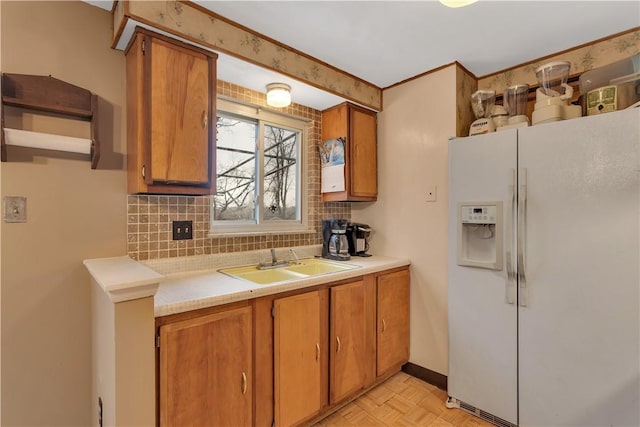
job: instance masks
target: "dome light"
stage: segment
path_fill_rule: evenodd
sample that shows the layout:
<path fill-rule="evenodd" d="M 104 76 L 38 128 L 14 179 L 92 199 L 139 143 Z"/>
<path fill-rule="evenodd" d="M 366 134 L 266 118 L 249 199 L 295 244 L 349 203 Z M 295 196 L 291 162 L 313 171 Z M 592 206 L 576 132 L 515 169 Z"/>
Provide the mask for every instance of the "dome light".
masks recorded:
<path fill-rule="evenodd" d="M 289 85 L 282 83 L 271 83 L 266 86 L 267 92 L 266 97 L 266 101 L 269 106 L 277 108 L 282 108 L 291 105 L 291 96 L 290 91 L 291 89 Z"/>

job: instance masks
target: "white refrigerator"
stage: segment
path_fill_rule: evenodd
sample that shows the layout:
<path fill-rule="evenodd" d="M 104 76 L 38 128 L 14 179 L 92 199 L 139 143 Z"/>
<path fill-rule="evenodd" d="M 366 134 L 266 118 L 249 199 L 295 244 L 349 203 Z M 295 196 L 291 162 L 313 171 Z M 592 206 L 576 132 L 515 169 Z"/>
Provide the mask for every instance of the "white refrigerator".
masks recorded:
<path fill-rule="evenodd" d="M 449 406 L 459 406 L 501 426 L 640 426 L 640 107 L 623 111 L 451 140 L 449 144 L 449 220 L 448 289 L 449 361 L 448 382 Z"/>

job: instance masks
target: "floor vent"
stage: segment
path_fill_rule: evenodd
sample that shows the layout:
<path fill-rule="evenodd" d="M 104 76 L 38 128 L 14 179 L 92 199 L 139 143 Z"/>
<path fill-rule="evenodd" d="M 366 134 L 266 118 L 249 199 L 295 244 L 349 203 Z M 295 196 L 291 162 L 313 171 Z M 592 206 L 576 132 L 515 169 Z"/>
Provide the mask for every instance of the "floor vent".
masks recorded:
<path fill-rule="evenodd" d="M 474 415 L 499 427 L 516 427 L 518 426 L 491 414 L 487 412 L 481 410 L 477 408 L 462 401 L 460 401 L 460 408 L 473 415 Z"/>

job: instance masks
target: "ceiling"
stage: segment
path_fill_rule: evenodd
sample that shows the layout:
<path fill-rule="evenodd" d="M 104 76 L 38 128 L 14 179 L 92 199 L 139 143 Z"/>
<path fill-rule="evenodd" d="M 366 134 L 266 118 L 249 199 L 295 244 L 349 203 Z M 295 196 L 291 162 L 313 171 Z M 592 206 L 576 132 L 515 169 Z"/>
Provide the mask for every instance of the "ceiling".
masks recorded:
<path fill-rule="evenodd" d="M 464 8 L 450 9 L 435 1 L 211 1 L 194 1 L 218 14 L 382 88 L 386 87 L 451 62 L 458 61 L 479 78 L 486 75 L 607 36 L 640 26 L 640 2 L 636 0 L 618 1 L 480 1 Z M 292 94 L 295 102 L 321 109 L 338 103 L 342 99 L 267 70 L 221 54 L 218 67 L 219 78 L 264 92 L 266 83 L 277 81 L 293 84 Z M 88 1 L 110 10 L 112 2 Z"/>

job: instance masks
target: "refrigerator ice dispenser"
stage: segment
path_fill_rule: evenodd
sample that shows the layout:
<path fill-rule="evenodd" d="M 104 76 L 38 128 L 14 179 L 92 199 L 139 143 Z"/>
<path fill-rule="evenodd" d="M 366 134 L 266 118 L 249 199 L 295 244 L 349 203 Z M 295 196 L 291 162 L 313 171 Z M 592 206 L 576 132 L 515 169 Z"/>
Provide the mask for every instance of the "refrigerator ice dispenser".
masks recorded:
<path fill-rule="evenodd" d="M 503 270 L 502 249 L 503 245 L 502 232 L 502 201 L 493 201 L 491 202 L 470 202 L 460 203 L 458 207 L 458 252 L 457 265 L 499 270 Z"/>

